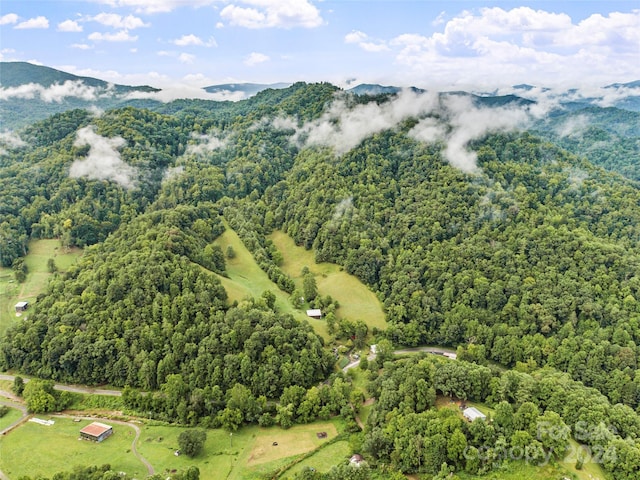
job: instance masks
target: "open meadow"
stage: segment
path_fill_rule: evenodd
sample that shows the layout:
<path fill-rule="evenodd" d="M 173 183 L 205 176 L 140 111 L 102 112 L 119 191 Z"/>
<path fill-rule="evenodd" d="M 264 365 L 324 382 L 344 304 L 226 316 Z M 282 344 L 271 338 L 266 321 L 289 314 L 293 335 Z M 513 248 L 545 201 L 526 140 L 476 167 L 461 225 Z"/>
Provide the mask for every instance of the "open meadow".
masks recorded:
<path fill-rule="evenodd" d="M 55 239 L 42 239 L 29 242 L 29 251 L 25 259 L 28 270 L 26 281 L 20 284 L 15 281 L 14 274 L 11 268 L 0 268 L 0 337 L 8 327 L 19 318 L 16 314 L 14 307 L 17 302 L 22 301 L 34 302 L 39 294 L 45 291 L 48 280 L 52 274 L 48 271 L 47 263 L 49 259 L 53 259 L 58 271 L 64 273 L 77 259 L 81 255 L 82 251 L 78 249 L 67 249 L 61 246 L 59 240 Z M 28 311 L 21 315 L 28 315 Z"/>
<path fill-rule="evenodd" d="M 386 328 L 385 317 L 381 303 L 374 293 L 356 277 L 347 273 L 339 265 L 326 262 L 316 264 L 314 251 L 297 246 L 292 238 L 282 231 L 275 231 L 269 237 L 282 255 L 284 259 L 281 269 L 293 278 L 298 288 L 302 289 L 302 269 L 306 266 L 315 277 L 319 293 L 323 295 L 329 295 L 340 303 L 340 307 L 336 312 L 337 318 L 346 318 L 353 321 L 362 320 L 371 328 L 376 327 L 380 329 Z"/>
<path fill-rule="evenodd" d="M 265 290 L 269 290 L 276 295 L 276 305 L 279 311 L 293 315 L 296 319 L 308 321 L 313 327 L 315 331 L 326 339 L 329 338 L 325 322 L 321 320 L 315 320 L 306 316 L 305 312 L 294 309 L 289 299 L 289 294 L 280 290 L 278 286 L 271 281 L 267 275 L 256 263 L 251 253 L 244 245 L 236 233 L 229 225 L 225 223 L 226 231 L 214 242 L 225 251 L 230 245 L 235 252 L 235 257 L 231 259 L 225 258 L 228 277 L 217 275 L 227 293 L 230 303 L 239 302 L 248 297 L 259 298 Z"/>
<path fill-rule="evenodd" d="M 133 455 L 131 449 L 135 433 L 132 427 L 121 425 L 114 425 L 114 434 L 100 444 L 80 439 L 79 431 L 91 422 L 87 420 L 76 422 L 69 418 L 59 418 L 41 414 L 37 418 L 54 420 L 55 424 L 48 426 L 28 421 L 0 439 L 0 468 L 11 480 L 26 475 L 34 477 L 38 475 L 49 476 L 57 472 L 71 469 L 75 466 L 100 465 L 109 463 L 115 471 L 124 471 L 139 478 L 145 478 L 147 471 L 142 462 Z M 102 420 L 108 424 L 109 420 Z"/>
<path fill-rule="evenodd" d="M 209 429 L 203 451 L 194 458 L 174 454 L 178 448 L 178 437 L 185 427 L 147 424 L 135 424 L 142 430 L 136 445 L 137 452 L 152 465 L 156 473 L 168 473 L 185 469 L 193 465 L 199 468 L 203 479 L 226 478 L 232 480 L 259 479 L 293 462 L 300 456 L 318 449 L 318 454 L 314 454 L 304 460 L 301 465 L 323 462 L 325 457 L 334 461 L 349 454 L 348 445 L 343 440 L 327 447 L 328 454 L 323 452 L 322 446 L 337 436 L 341 424 L 338 420 L 294 426 L 286 431 L 277 426 L 264 428 L 253 425 L 244 427 L 232 434 L 222 429 Z M 138 478 L 145 478 L 148 472 L 141 460 L 136 457 L 132 449 L 135 432 L 134 428 L 105 420 L 101 421 L 114 427 L 114 434 L 101 443 L 95 443 L 79 439 L 79 431 L 91 421 L 85 420 L 77 422 L 70 418 L 40 415 L 40 419 L 53 419 L 55 423 L 51 427 L 28 421 L 0 440 L 0 469 L 12 479 L 22 476 L 50 475 L 57 472 L 71 469 L 76 465 L 100 465 L 109 463 L 115 471 L 123 471 Z M 318 432 L 327 432 L 327 438 L 318 438 Z"/>

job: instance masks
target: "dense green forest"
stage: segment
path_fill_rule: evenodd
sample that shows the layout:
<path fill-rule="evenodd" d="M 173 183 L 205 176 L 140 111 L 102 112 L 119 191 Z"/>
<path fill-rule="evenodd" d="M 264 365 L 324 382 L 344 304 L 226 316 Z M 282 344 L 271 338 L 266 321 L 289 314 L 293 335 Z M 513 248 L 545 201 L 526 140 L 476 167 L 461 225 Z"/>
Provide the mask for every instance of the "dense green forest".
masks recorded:
<path fill-rule="evenodd" d="M 490 127 L 462 142 L 462 149 L 476 161 L 471 171 L 462 171 L 447 162 L 463 125 L 441 97 L 433 109 L 413 112 L 385 123 L 379 119 L 398 105 L 395 95 L 351 97 L 330 84 L 296 84 L 285 90 L 268 90 L 238 104 L 179 100 L 152 111 L 131 106 L 93 116 L 82 109 L 61 113 L 18 132 L 25 144 L 0 155 L 0 264 L 18 268 L 31 238 L 60 238 L 63 245 L 86 247 L 82 260 L 66 274 L 56 274 L 27 320 L 13 325 L 0 345 L 0 366 L 52 380 L 124 386 L 127 407 L 163 420 L 235 429 L 245 422 L 287 426 L 339 414 L 354 425 L 350 381 L 334 371 L 335 356 L 310 326 L 276 310 L 272 294 L 231 304 L 216 274 L 225 275 L 225 254 L 215 243 L 227 220 L 277 287 L 290 294 L 295 284 L 279 267 L 281 257 L 266 236 L 279 228 L 322 260 L 339 264 L 374 290 L 384 305 L 389 327 L 372 332 L 376 340 L 406 346 L 437 344 L 457 348 L 460 362 L 374 362 L 369 390 L 377 400 L 361 445 L 371 465 L 392 464 L 397 471 L 439 473 L 443 463 L 473 473 L 491 470 L 493 461 L 465 462 L 461 449 L 502 442 L 505 448 L 535 444 L 534 464 L 555 447 L 536 437 L 538 421 L 571 428 L 580 423 L 615 425 L 618 433 L 599 441 L 602 448 L 615 444 L 620 457 L 602 463 L 617 479 L 632 479 L 640 469 L 638 441 L 640 309 L 640 189 L 637 181 L 637 127 L 604 129 L 608 117 L 633 124 L 635 116 L 613 109 L 602 113 L 579 142 L 565 136 Z M 525 417 L 511 425 L 494 418 L 493 426 L 467 425 L 444 410 L 431 409 L 437 393 L 486 402 L 506 417 Z M 348 123 L 361 110 L 383 126 L 360 136 Z M 346 153 L 318 137 L 326 131 L 357 139 Z M 491 108 L 527 109 L 526 103 L 469 106 L 484 114 Z M 427 141 L 413 133 L 424 121 L 440 133 Z M 615 160 L 603 158 L 607 142 Z M 576 392 L 575 405 L 567 408 L 570 392 Z M 516 371 L 500 372 L 494 364 Z M 345 115 L 331 117 L 341 107 Z"/>

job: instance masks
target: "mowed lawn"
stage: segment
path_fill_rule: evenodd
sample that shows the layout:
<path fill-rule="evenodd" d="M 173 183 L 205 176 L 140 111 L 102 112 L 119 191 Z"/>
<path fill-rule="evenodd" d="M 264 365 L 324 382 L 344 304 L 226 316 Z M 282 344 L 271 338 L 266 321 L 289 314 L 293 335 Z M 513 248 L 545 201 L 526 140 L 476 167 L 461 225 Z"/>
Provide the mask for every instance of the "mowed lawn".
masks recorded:
<path fill-rule="evenodd" d="M 33 303 L 39 294 L 44 293 L 51 274 L 47 267 L 47 261 L 52 257 L 59 272 L 65 272 L 77 259 L 81 255 L 82 251 L 78 249 L 66 249 L 62 247 L 57 239 L 32 240 L 29 244 L 29 251 L 25 259 L 28 270 L 26 281 L 20 284 L 15 281 L 13 272 L 11 268 L 0 268 L 0 336 L 14 322 L 18 319 L 15 312 L 15 304 L 20 301 L 26 301 Z M 27 311 L 21 315 L 29 315 Z"/>
<path fill-rule="evenodd" d="M 298 288 L 302 289 L 302 269 L 306 266 L 315 277 L 320 295 L 329 295 L 340 303 L 340 307 L 336 312 L 337 318 L 346 318 L 353 321 L 362 320 L 371 328 L 376 327 L 381 330 L 387 327 L 381 302 L 373 292 L 356 277 L 342 270 L 339 265 L 331 263 L 315 263 L 315 252 L 296 245 L 292 238 L 282 231 L 275 231 L 269 237 L 283 256 L 284 260 L 281 269 L 293 278 Z"/>
<path fill-rule="evenodd" d="M 289 299 L 289 294 L 279 289 L 277 285 L 272 282 L 267 275 L 256 263 L 250 251 L 246 248 L 237 234 L 229 225 L 225 223 L 226 230 L 215 242 L 226 254 L 227 246 L 231 246 L 235 252 L 235 257 L 231 259 L 225 258 L 228 277 L 217 275 L 226 291 L 230 302 L 238 301 L 239 302 L 248 297 L 259 298 L 265 290 L 269 290 L 276 295 L 276 306 L 278 311 L 291 314 L 300 321 L 306 320 L 312 325 L 315 331 L 326 339 L 329 338 L 325 322 L 308 318 L 304 312 L 294 309 Z"/>
<path fill-rule="evenodd" d="M 15 408 L 9 408 L 9 410 L 4 416 L 0 418 L 0 431 L 9 426 L 20 419 L 22 415 L 21 411 Z M 0 458 L 2 454 L 2 452 L 0 449 Z"/>
<path fill-rule="evenodd" d="M 69 418 L 58 418 L 40 415 L 38 418 L 46 419 L 53 418 L 55 425 L 47 426 L 28 421 L 0 439 L 0 468 L 9 478 L 16 479 L 27 475 L 33 477 L 40 475 L 48 477 L 57 472 L 70 470 L 75 466 L 102 465 L 108 462 L 114 471 L 123 471 L 138 478 L 144 478 L 148 475 L 146 468 L 132 453 L 131 448 L 135 433 L 131 427 L 113 423 L 114 434 L 103 442 L 97 443 L 79 439 L 79 431 L 91 422 L 87 420 L 76 422 Z M 108 419 L 102 422 L 109 424 Z"/>

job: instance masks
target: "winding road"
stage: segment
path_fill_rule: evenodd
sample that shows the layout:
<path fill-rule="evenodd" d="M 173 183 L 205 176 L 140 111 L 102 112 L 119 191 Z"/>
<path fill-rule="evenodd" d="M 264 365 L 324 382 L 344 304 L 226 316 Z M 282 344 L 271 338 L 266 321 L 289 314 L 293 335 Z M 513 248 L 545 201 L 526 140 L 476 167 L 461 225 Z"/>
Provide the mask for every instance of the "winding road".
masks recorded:
<path fill-rule="evenodd" d="M 77 385 L 55 384 L 54 389 L 61 391 L 66 391 L 74 393 L 91 394 L 111 396 L 121 396 L 122 392 L 119 390 L 102 389 Z M 13 381 L 15 380 L 15 376 L 6 374 L 0 374 L 0 380 Z M 28 378 L 24 378 L 24 382 L 27 383 L 30 381 Z"/>
<path fill-rule="evenodd" d="M 424 347 L 414 347 L 403 349 L 394 350 L 394 355 L 399 355 L 423 352 L 429 353 L 429 354 L 445 356 L 453 360 L 457 358 L 455 350 L 439 347 L 428 346 Z M 346 373 L 350 369 L 357 367 L 360 363 L 360 359 L 350 361 L 342 370 Z M 366 358 L 370 361 L 376 358 L 376 353 L 371 352 Z"/>

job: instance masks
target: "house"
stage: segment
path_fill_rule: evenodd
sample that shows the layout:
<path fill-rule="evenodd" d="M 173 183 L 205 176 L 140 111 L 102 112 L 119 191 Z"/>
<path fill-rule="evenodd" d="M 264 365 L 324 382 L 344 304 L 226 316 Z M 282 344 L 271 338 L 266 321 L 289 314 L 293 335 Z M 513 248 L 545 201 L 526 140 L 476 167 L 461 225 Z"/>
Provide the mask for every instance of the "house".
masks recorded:
<path fill-rule="evenodd" d="M 466 408 L 463 412 L 463 416 L 469 421 L 472 422 L 477 419 L 487 420 L 486 419 L 486 415 L 485 415 L 477 409 L 474 407 L 468 407 L 470 408 Z"/>
<path fill-rule="evenodd" d="M 316 319 L 320 319 L 322 318 L 322 314 L 320 309 L 310 309 L 306 311 L 307 316 Z"/>
<path fill-rule="evenodd" d="M 101 442 L 113 434 L 113 429 L 111 426 L 98 422 L 93 422 L 83 428 L 80 432 L 81 438 L 97 442 Z"/>
<path fill-rule="evenodd" d="M 25 301 L 20 301 L 22 302 L 18 302 L 15 306 L 15 310 L 17 314 L 18 313 L 26 311 L 29 303 Z"/>
<path fill-rule="evenodd" d="M 350 459 L 349 461 L 352 466 L 357 466 L 358 468 L 363 461 L 364 461 L 363 457 L 359 454 L 354 454 Z"/>

